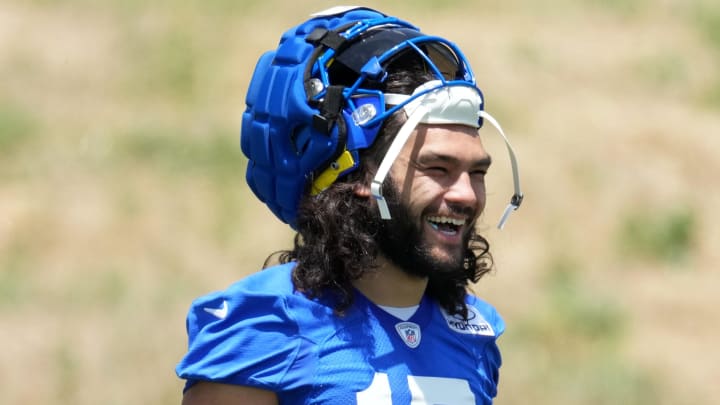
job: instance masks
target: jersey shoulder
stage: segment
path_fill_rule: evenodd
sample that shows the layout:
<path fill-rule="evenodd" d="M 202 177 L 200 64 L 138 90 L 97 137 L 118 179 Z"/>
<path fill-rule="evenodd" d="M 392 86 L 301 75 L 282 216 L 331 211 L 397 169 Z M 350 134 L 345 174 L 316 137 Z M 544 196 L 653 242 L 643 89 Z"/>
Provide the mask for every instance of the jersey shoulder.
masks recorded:
<path fill-rule="evenodd" d="M 303 373 L 290 373 L 289 370 L 302 370 L 303 363 L 311 362 L 314 355 L 314 343 L 300 333 L 299 323 L 308 311 L 302 307 L 313 303 L 294 291 L 291 275 L 294 264 L 290 263 L 269 268 L 249 276 L 235 283 L 225 290 L 211 293 L 196 299 L 192 304 L 187 316 L 188 350 L 176 368 L 177 375 L 189 381 L 187 387 L 200 380 L 251 386 L 273 390 L 304 384 Z"/>
<path fill-rule="evenodd" d="M 482 330 L 491 334 L 497 338 L 505 332 L 505 324 L 503 319 L 494 306 L 476 296 L 468 293 L 465 301 L 468 308 L 468 316 L 467 323 L 478 326 Z M 473 328 L 477 330 L 479 328 L 475 327 Z"/>

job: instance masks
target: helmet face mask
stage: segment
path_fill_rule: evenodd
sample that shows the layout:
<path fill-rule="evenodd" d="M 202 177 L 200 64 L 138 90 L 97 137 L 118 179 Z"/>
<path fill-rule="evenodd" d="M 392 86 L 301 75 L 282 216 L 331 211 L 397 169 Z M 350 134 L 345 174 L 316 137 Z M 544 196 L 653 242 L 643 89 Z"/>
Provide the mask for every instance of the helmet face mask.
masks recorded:
<path fill-rule="evenodd" d="M 265 202 L 276 216 L 294 228 L 299 201 L 304 194 L 321 192 L 339 178 L 357 169 L 360 162 L 360 151 L 373 145 L 384 120 L 413 101 L 441 88 L 460 86 L 472 89 L 480 95 L 478 110 L 482 110 L 482 96 L 468 63 L 455 44 L 442 38 L 423 34 L 414 25 L 369 9 L 355 8 L 334 13 L 323 13 L 287 31 L 281 39 L 278 49 L 264 54 L 258 62 L 249 87 L 242 127 L 241 144 L 243 152 L 249 159 L 246 176 L 249 186 L 261 201 Z M 397 103 L 390 103 L 383 89 L 394 62 L 407 53 L 413 53 L 434 84 L 419 92 L 407 91 L 408 96 Z M 477 114 L 477 129 L 482 125 L 481 115 Z"/>
<path fill-rule="evenodd" d="M 433 65 L 437 66 L 445 79 L 449 80 L 458 79 L 461 75 L 460 61 L 449 43 L 445 44 L 442 38 L 426 36 L 414 29 L 387 25 L 370 28 L 341 52 L 333 57 L 332 63 L 327 70 L 331 72 L 338 65 L 342 65 L 353 72 L 357 77 L 361 75 L 366 64 L 374 58 L 385 67 L 406 50 L 411 50 L 409 43 L 415 43 L 420 49 L 420 53 L 426 55 Z M 349 87 L 354 83 L 347 83 Z"/>

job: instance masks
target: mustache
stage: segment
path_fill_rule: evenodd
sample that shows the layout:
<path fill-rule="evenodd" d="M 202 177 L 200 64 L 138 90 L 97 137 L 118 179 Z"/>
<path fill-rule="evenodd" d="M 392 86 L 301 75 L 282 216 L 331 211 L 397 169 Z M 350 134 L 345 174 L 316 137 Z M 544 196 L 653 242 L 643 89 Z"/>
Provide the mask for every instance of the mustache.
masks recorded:
<path fill-rule="evenodd" d="M 438 214 L 443 215 L 452 216 L 456 216 L 465 217 L 471 219 L 475 219 L 476 210 L 474 207 L 456 204 L 450 204 L 446 207 L 448 212 L 439 211 Z"/>

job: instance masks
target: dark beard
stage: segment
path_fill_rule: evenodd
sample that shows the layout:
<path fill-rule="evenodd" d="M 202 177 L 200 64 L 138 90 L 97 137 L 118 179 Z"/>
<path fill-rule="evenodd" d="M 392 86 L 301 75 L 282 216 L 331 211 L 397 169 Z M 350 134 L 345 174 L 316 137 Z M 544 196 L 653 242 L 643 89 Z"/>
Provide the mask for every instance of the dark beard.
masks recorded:
<path fill-rule="evenodd" d="M 454 256 L 449 260 L 439 260 L 431 255 L 429 246 L 426 246 L 423 240 L 423 230 L 419 218 L 413 218 L 407 205 L 400 202 L 399 193 L 394 183 L 388 178 L 385 184 L 384 195 L 392 216 L 391 220 L 383 220 L 378 217 L 379 224 L 377 237 L 378 249 L 383 256 L 407 274 L 423 278 L 464 279 L 466 275 L 466 258 L 469 253 L 469 234 L 464 235 L 462 253 Z"/>

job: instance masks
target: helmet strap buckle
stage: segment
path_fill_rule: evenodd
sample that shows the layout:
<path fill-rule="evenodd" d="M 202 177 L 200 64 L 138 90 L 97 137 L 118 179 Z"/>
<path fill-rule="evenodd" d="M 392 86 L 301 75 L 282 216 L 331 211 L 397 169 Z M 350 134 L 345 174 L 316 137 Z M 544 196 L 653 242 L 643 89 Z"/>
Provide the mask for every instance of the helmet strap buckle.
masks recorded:
<path fill-rule="evenodd" d="M 329 135 L 339 116 L 344 104 L 344 98 L 343 96 L 344 86 L 336 85 L 330 85 L 327 89 L 325 96 L 320 105 L 320 114 L 315 114 L 313 117 L 313 127 L 326 135 Z"/>

